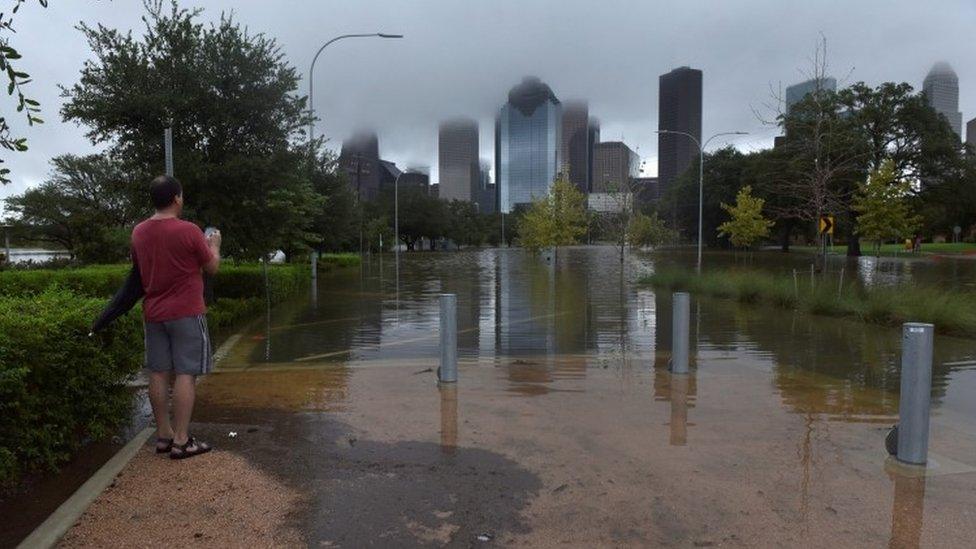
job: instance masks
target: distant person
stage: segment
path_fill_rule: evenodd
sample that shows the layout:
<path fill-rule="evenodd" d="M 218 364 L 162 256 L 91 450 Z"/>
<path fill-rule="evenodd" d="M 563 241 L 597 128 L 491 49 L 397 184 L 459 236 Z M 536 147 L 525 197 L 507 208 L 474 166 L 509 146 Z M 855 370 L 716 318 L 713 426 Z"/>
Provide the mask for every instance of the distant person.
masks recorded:
<path fill-rule="evenodd" d="M 150 193 L 156 214 L 134 227 L 132 234 L 132 255 L 141 279 L 144 292 L 145 367 L 149 373 L 149 395 L 157 426 L 156 453 L 168 453 L 172 459 L 188 458 L 211 451 L 211 445 L 195 440 L 188 430 L 194 404 L 196 376 L 209 373 L 213 365 L 204 301 L 202 270 L 214 275 L 219 268 L 221 236 L 218 230 L 205 237 L 197 225 L 179 219 L 184 202 L 181 184 L 172 176 L 159 176 L 151 182 Z M 172 378 L 173 418 L 170 422 L 168 394 Z"/>
<path fill-rule="evenodd" d="M 921 252 L 922 242 L 922 238 L 920 234 L 915 234 L 913 241 L 913 253 L 917 254 Z"/>

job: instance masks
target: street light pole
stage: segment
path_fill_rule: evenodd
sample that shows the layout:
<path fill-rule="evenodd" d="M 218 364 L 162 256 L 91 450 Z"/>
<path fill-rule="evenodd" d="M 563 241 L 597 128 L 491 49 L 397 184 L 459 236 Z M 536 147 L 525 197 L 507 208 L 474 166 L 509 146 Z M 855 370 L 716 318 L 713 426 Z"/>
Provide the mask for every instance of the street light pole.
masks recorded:
<path fill-rule="evenodd" d="M 713 135 L 707 140 L 703 144 L 696 138 L 692 134 L 680 131 L 670 130 L 656 130 L 655 133 L 662 134 L 671 134 L 682 135 L 691 139 L 699 149 L 699 193 L 698 226 L 697 261 L 696 269 L 697 273 L 701 273 L 702 257 L 703 221 L 703 163 L 704 151 L 711 140 L 719 136 L 732 135 L 747 135 L 748 132 L 735 131 L 731 132 L 722 132 Z"/>
<path fill-rule="evenodd" d="M 309 127 L 309 143 L 311 144 L 314 139 L 314 103 L 313 99 L 314 69 L 315 63 L 324 49 L 332 43 L 342 39 L 349 38 L 374 37 L 383 38 L 403 38 L 402 34 L 373 33 L 362 33 L 358 34 L 347 34 L 338 36 L 328 41 L 320 47 L 313 58 L 309 72 L 309 110 L 310 114 Z"/>
<path fill-rule="evenodd" d="M 394 189 L 395 201 L 394 239 L 395 253 L 395 270 L 397 295 L 398 297 L 399 281 L 399 244 L 398 213 L 398 186 L 400 177 L 402 176 L 404 172 L 400 172 L 395 179 Z"/>

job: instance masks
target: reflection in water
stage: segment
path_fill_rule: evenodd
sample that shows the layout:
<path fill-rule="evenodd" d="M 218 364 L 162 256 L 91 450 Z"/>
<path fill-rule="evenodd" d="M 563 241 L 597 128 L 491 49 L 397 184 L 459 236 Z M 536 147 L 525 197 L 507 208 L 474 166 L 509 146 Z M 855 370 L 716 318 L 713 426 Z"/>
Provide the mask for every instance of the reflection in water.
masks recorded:
<path fill-rule="evenodd" d="M 924 503 L 926 479 L 925 474 L 907 474 L 889 468 L 889 476 L 893 479 L 894 491 L 891 533 L 889 543 L 889 549 L 917 549 L 920 545 L 921 534 L 923 525 Z"/>
<path fill-rule="evenodd" d="M 250 347 L 247 356 L 236 356 L 238 365 L 387 360 L 434 360 L 438 354 L 437 294 L 447 292 L 458 295 L 459 358 L 494 363 L 508 377 L 510 391 L 525 395 L 543 395 L 559 389 L 560 381 L 584 379 L 594 368 L 623 372 L 653 371 L 656 395 L 671 343 L 671 295 L 637 283 L 638 277 L 662 265 L 694 260 L 694 255 L 630 253 L 622 264 L 611 247 L 561 247 L 552 263 L 520 249 L 489 249 L 450 253 L 404 253 L 399 263 L 374 256 L 356 270 L 346 269 L 321 274 L 313 299 L 298 299 L 275 308 L 259 331 L 247 335 L 264 338 L 264 345 Z M 771 383 L 787 410 L 822 421 L 891 422 L 897 411 L 899 331 L 855 322 L 740 304 L 732 300 L 695 299 L 693 359 L 733 359 L 770 373 Z M 945 399 L 964 413 L 976 412 L 968 395 L 976 390 L 976 351 L 970 341 L 938 337 L 934 365 L 933 404 L 940 407 Z M 934 277 L 942 267 L 920 264 L 883 263 L 878 270 L 913 277 Z M 797 263 L 797 257 L 781 259 L 764 255 L 761 268 L 780 269 Z M 946 284 L 959 284 L 974 268 L 959 266 Z M 721 265 L 724 256 L 709 257 L 709 265 Z M 857 264 L 844 264 L 847 273 L 860 272 Z M 693 396 L 695 381 L 690 379 L 689 394 Z"/>
<path fill-rule="evenodd" d="M 453 455 L 456 451 L 458 444 L 458 395 L 456 382 L 448 384 L 439 384 L 438 388 L 440 395 L 440 441 L 441 450 L 444 454 Z"/>
<path fill-rule="evenodd" d="M 690 374 L 671 374 L 670 404 L 670 444 L 673 446 L 684 446 L 687 441 L 688 409 L 688 394 Z"/>

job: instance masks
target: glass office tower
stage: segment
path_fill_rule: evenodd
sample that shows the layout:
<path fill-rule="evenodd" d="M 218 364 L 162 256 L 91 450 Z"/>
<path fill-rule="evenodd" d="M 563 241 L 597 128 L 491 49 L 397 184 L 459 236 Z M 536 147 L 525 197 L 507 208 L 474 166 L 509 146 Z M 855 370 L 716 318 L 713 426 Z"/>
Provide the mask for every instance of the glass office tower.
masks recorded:
<path fill-rule="evenodd" d="M 518 205 L 531 203 L 533 199 L 547 194 L 560 169 L 561 163 L 561 148 L 562 106 L 550 88 L 537 78 L 528 77 L 510 91 L 508 103 L 502 108 L 499 115 L 497 140 L 499 145 L 498 159 L 500 167 L 498 177 L 499 211 L 509 213 Z"/>

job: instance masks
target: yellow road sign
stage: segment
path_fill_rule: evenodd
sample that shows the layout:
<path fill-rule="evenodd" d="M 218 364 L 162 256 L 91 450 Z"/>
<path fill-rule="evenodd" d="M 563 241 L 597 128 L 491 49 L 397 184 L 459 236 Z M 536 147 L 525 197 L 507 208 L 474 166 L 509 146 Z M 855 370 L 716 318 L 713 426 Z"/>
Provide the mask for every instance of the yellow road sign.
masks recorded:
<path fill-rule="evenodd" d="M 834 216 L 824 215 L 819 218 L 819 235 L 833 235 L 834 229 Z"/>

